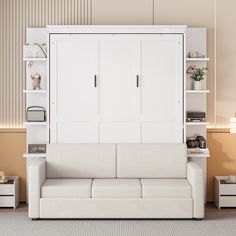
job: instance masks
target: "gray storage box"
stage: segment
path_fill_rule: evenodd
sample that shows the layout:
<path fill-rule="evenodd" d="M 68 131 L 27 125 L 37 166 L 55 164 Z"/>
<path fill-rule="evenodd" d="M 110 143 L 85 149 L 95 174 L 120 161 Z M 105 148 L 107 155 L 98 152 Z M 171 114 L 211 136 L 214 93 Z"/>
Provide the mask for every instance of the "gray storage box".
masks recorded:
<path fill-rule="evenodd" d="M 26 120 L 29 122 L 42 122 L 46 121 L 46 112 L 45 108 L 38 106 L 31 106 L 27 108 L 26 115 Z"/>

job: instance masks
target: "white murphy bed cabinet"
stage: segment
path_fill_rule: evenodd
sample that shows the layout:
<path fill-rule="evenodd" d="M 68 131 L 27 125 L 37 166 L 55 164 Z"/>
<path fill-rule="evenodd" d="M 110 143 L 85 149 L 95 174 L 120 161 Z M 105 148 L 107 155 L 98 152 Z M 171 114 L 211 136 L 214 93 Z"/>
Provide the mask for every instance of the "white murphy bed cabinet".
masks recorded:
<path fill-rule="evenodd" d="M 38 105 L 45 106 L 47 110 L 47 120 L 46 124 L 37 124 L 31 125 L 26 122 L 27 134 L 27 145 L 30 143 L 39 143 L 56 142 L 58 138 L 57 127 L 56 104 L 52 104 L 52 98 L 56 96 L 57 92 L 58 91 L 50 89 L 50 94 L 48 89 L 53 87 L 50 84 L 50 77 L 51 67 L 55 68 L 57 61 L 52 61 L 49 65 L 49 60 L 44 58 L 40 59 L 24 58 L 26 62 L 26 87 L 24 91 L 26 95 L 26 106 L 33 105 Z M 99 61 L 99 57 L 88 59 L 88 52 L 86 53 L 87 57 L 81 57 L 81 52 L 76 54 L 75 49 L 70 49 L 73 50 L 70 56 L 76 58 L 76 60 L 71 62 L 75 64 L 73 77 L 77 77 L 79 70 L 89 77 L 87 82 L 90 90 L 87 89 L 86 94 L 82 92 L 84 94 L 83 99 L 87 99 L 87 101 L 77 100 L 72 99 L 68 106 L 71 112 L 75 110 L 80 114 L 79 118 L 83 122 L 78 122 L 77 127 L 80 123 L 80 134 L 71 129 L 69 122 L 67 125 L 70 129 L 67 129 L 65 124 L 64 129 L 60 131 L 69 133 L 69 138 L 80 140 L 83 132 L 87 134 L 83 138 L 91 139 L 93 137 L 101 142 L 99 133 L 100 123 L 100 110 L 99 103 L 101 87 L 101 78 L 98 77 L 100 68 Z M 133 36 L 137 34 L 141 35 L 145 34 L 146 36 L 150 34 L 158 36 L 162 33 L 162 35 L 177 34 L 183 35 L 183 56 L 184 54 L 182 69 L 185 72 L 185 27 L 181 27 L 151 26 L 92 26 L 56 27 L 52 26 L 47 28 L 27 28 L 26 33 L 26 42 L 32 44 L 36 42 L 46 42 L 46 38 L 48 38 L 48 47 L 53 46 L 52 41 L 49 45 L 49 37 L 63 33 L 68 36 L 73 36 L 77 33 L 81 33 L 85 36 L 89 34 L 90 30 L 95 34 L 104 33 L 103 35 L 114 35 L 118 36 L 118 31 L 121 35 L 133 32 L 133 34 L 127 34 Z M 147 68 L 144 74 L 144 70 L 140 72 L 139 83 L 139 88 L 132 87 L 138 94 L 140 100 L 143 94 L 149 94 L 148 88 L 152 89 L 149 91 L 154 91 L 152 95 L 146 96 L 146 100 L 140 101 L 141 106 L 137 109 L 140 109 L 142 113 L 139 117 L 138 123 L 142 126 L 145 120 L 147 125 L 154 126 L 152 118 L 152 114 L 154 114 L 153 119 L 159 114 L 161 116 L 160 110 L 154 108 L 159 104 L 161 109 L 166 108 L 163 103 L 159 103 L 155 104 L 156 100 L 152 101 L 153 96 L 154 98 L 159 95 L 154 92 L 159 91 L 165 95 L 160 99 L 164 102 L 164 96 L 172 95 L 173 83 L 169 80 L 155 81 L 157 77 L 153 77 L 153 81 L 151 81 L 147 84 L 144 79 L 144 75 L 153 72 Z M 206 127 L 207 123 L 188 123 L 186 127 L 185 118 L 185 101 L 186 99 L 186 110 L 195 110 L 206 111 L 206 96 L 210 91 L 205 86 L 203 90 L 197 91 L 191 90 L 191 81 L 189 78 L 185 78 L 185 73 L 183 75 L 182 88 L 185 89 L 183 93 L 183 107 L 182 112 L 184 127 L 184 137 L 186 128 L 186 136 L 189 137 L 195 136 L 200 134 L 206 137 Z M 187 28 L 186 39 L 186 53 L 190 51 L 198 51 L 206 55 L 207 50 L 206 43 L 206 37 L 207 33 L 205 28 Z M 45 73 L 42 83 L 44 84 L 43 91 L 38 91 L 35 93 L 28 89 L 31 84 L 30 75 L 36 72 Z M 206 159 L 210 154 L 197 154 L 188 154 L 189 158 L 196 162 L 198 162 L 205 171 L 205 177 L 206 175 Z M 81 92 L 80 87 L 76 86 L 78 81 L 74 80 L 72 85 L 69 83 L 65 83 L 64 86 L 69 86 L 68 90 L 71 91 L 63 97 L 72 96 L 74 90 L 77 98 Z M 205 66 L 209 58 L 187 58 L 187 66 L 190 64 L 196 64 L 200 66 Z M 25 153 L 24 155 L 27 159 L 27 165 L 36 158 L 46 156 L 41 154 L 33 154 Z M 162 134 L 165 135 L 166 128 L 162 125 L 158 133 L 153 129 L 149 134 L 150 140 L 154 136 Z M 113 86 L 113 90 L 106 89 L 108 85 L 107 83 L 103 99 L 107 98 L 110 94 L 118 91 Z M 82 71 L 84 67 L 82 66 L 78 66 L 80 60 L 84 66 L 86 58 L 89 63 L 91 64 L 89 70 Z M 86 115 L 87 114 L 99 114 L 93 117 L 95 122 L 90 122 L 92 115 L 89 119 L 85 117 L 81 117 L 85 112 L 81 109 L 86 109 Z M 114 118 L 119 117 L 120 122 L 116 122 L 117 126 L 117 130 L 121 132 L 118 127 L 119 124 L 124 127 L 125 126 L 125 122 L 121 122 L 123 119 L 117 110 L 118 115 Z M 142 129 L 137 129 L 134 122 L 132 127 L 131 122 L 126 122 L 126 125 L 133 130 L 137 130 L 142 132 Z M 162 83 L 170 83 L 169 87 L 164 91 Z M 28 61 L 33 61 L 33 66 L 30 70 L 27 66 Z M 88 91 L 90 91 L 90 97 L 94 96 L 99 98 L 94 100 L 88 99 Z M 130 143 L 131 141 L 127 139 L 134 136 L 135 132 L 133 131 L 132 135 L 128 133 L 129 136 L 124 136 Z M 130 69 L 130 55 L 123 60 L 126 60 Z M 96 75 L 97 85 L 99 88 L 94 86 L 95 78 L 94 80 L 94 75 Z M 69 116 L 62 119 L 73 120 L 73 116 Z M 96 52 L 100 45 L 96 45 L 95 49 L 92 53 Z M 128 103 L 124 103 L 125 107 L 121 108 L 127 110 Z M 156 82 L 156 83 L 161 86 L 155 87 L 151 85 Z M 149 63 L 157 64 L 155 60 L 150 60 Z M 170 73 L 170 67 L 169 65 L 165 72 Z M 91 110 L 91 107 L 97 107 L 98 111 Z M 92 70 L 91 65 L 95 65 L 98 64 L 98 66 Z M 122 100 L 124 91 L 122 89 L 120 97 Z M 152 57 L 152 48 L 150 45 L 149 51 Z M 162 136 L 163 140 L 167 140 L 168 136 Z M 130 82 L 132 85 L 137 82 L 137 80 Z M 130 116 L 131 111 L 135 112 L 132 107 L 132 110 L 128 110 Z M 137 76 L 136 71 L 132 75 L 133 77 Z M 87 103 L 86 106 L 79 106 L 79 104 L 84 104 Z M 46 74 L 46 64 L 48 65 L 47 72 L 47 77 Z M 114 125 L 106 122 L 107 126 Z M 145 117 L 142 115 L 145 108 Z M 108 113 L 106 115 L 103 119 L 108 118 Z M 81 51 L 85 54 L 83 47 Z M 95 103 L 95 105 L 89 105 L 87 104 Z M 140 61 L 139 62 L 139 68 L 141 68 Z M 54 118 L 49 116 L 54 114 Z M 74 116 L 74 120 L 77 120 L 76 116 Z M 86 142 L 86 140 L 81 140 L 81 142 Z M 87 45 L 89 44 L 89 40 L 87 40 Z M 51 141 L 49 138 L 51 132 Z M 147 63 L 146 68 L 150 65 Z M 82 42 L 86 43 L 86 39 Z M 90 60 L 98 60 L 94 62 Z M 157 66 L 153 68 L 157 70 Z M 149 104 L 144 108 L 145 104 Z M 145 118 L 142 122 L 141 118 Z M 107 127 L 108 133 L 109 131 L 109 127 Z M 136 45 L 132 45 L 133 48 Z M 167 57 L 163 57 L 167 60 Z M 52 67 L 52 63 L 55 65 Z M 185 99 L 185 93 L 187 95 Z M 93 124 L 95 128 L 93 130 Z M 68 76 L 66 78 L 68 81 Z M 103 107 L 104 112 L 105 107 Z"/>
<path fill-rule="evenodd" d="M 57 143 L 169 143 L 178 143 L 185 142 L 185 36 L 186 26 L 97 26 L 59 27 L 48 27 L 49 57 L 50 101 L 50 143 Z"/>
<path fill-rule="evenodd" d="M 75 48 L 70 48 L 71 54 L 66 57 L 76 59 L 71 61 L 73 72 L 67 72 L 73 76 L 69 79 L 78 78 L 63 84 L 68 92 L 64 94 L 60 101 L 65 102 L 63 106 L 70 114 L 64 114 L 68 117 L 60 117 L 60 119 L 68 121 L 60 131 L 68 134 L 66 138 L 74 139 L 83 142 L 92 142 L 92 137 L 97 142 L 102 142 L 99 132 L 101 120 L 100 114 L 101 112 L 100 102 L 101 96 L 103 100 L 108 97 L 108 99 L 102 108 L 104 113 L 102 118 L 106 119 L 114 114 L 109 114 L 105 113 L 105 108 L 109 105 L 110 95 L 115 92 L 120 94 L 119 99 L 124 99 L 125 92 L 122 86 L 118 91 L 118 85 L 123 86 L 118 79 L 118 84 L 113 84 L 115 79 L 121 71 L 120 68 L 114 68 L 118 71 L 115 76 L 113 72 L 112 83 L 107 70 L 103 72 L 104 78 L 103 82 L 99 77 L 100 71 L 99 57 L 94 57 L 94 53 L 99 54 L 100 44 L 92 44 L 91 40 L 82 40 L 87 46 L 87 53 L 82 45 L 76 49 L 81 52 L 77 53 Z M 206 38 L 207 32 L 205 28 L 187 28 L 186 39 L 185 38 L 185 27 L 171 26 L 104 26 L 55 27 L 51 26 L 47 28 L 27 28 L 26 35 L 26 42 L 32 44 L 36 42 L 44 43 L 48 39 L 48 48 L 56 50 L 56 44 L 51 43 L 51 36 L 63 34 L 68 37 L 78 34 L 86 36 L 93 31 L 95 35 L 105 31 L 104 36 L 126 36 L 144 35 L 145 37 L 176 34 L 183 36 L 183 44 L 182 48 L 184 58 L 178 62 L 182 63 L 182 69 L 184 73 L 180 83 L 183 91 L 182 98 L 183 107 L 181 112 L 183 117 L 184 129 L 180 131 L 181 135 L 181 143 L 183 133 L 185 143 L 185 128 L 186 130 L 186 137 L 191 137 L 197 135 L 202 135 L 206 137 L 206 123 L 186 125 L 185 118 L 185 106 L 190 110 L 195 110 L 206 111 L 206 97 L 209 92 L 205 86 L 203 90 L 197 91 L 191 90 L 191 80 L 185 77 L 185 40 L 186 42 L 186 53 L 190 51 L 198 51 L 206 55 L 207 51 Z M 136 111 L 134 107 L 129 108 L 133 102 L 137 105 L 138 100 L 131 100 L 131 96 L 128 96 L 128 100 L 117 100 L 123 102 L 124 107 L 118 107 L 114 116 L 115 120 L 114 123 L 103 120 L 104 125 L 102 128 L 108 130 L 108 134 L 114 132 L 108 128 L 116 124 L 116 131 L 123 132 L 118 126 L 128 126 L 132 132 L 123 137 L 123 141 L 131 142 L 129 138 L 141 140 L 142 125 L 146 126 L 150 125 L 149 130 L 158 122 L 153 122 L 156 117 L 163 118 L 168 112 L 162 114 L 163 109 L 167 109 L 165 98 L 173 95 L 173 84 L 171 79 L 156 80 L 161 77 L 153 76 L 151 81 L 145 81 L 144 75 L 155 73 L 159 75 L 156 60 L 151 60 L 141 66 L 141 61 L 136 58 L 132 63 L 133 68 L 129 72 L 132 76 L 132 82 L 130 80 L 125 89 L 132 88 L 132 98 L 136 96 L 141 100 L 144 95 L 144 100 L 139 102 L 139 118 L 138 122 L 131 122 Z M 33 125 L 26 123 L 27 135 L 27 145 L 30 143 L 37 143 L 58 142 L 58 134 L 57 129 L 58 121 L 57 112 L 58 108 L 52 99 L 56 97 L 57 91 L 55 86 L 54 90 L 50 81 L 54 72 L 54 83 L 57 83 L 55 73 L 56 73 L 57 59 L 49 61 L 49 57 L 40 59 L 24 58 L 26 62 L 26 87 L 24 91 L 26 95 L 26 107 L 30 105 L 38 105 L 45 106 L 47 110 L 47 122 L 42 125 Z M 126 65 L 131 69 L 130 62 L 134 55 L 139 54 L 137 57 L 147 58 L 150 53 L 154 58 L 154 50 L 151 45 L 151 40 L 148 40 L 149 48 L 146 47 L 146 53 L 140 56 L 142 42 L 140 44 L 139 52 L 127 53 L 129 55 L 123 59 L 126 64 L 121 63 L 123 72 Z M 45 73 L 42 83 L 44 84 L 43 91 L 38 91 L 34 93 L 29 88 L 31 85 L 30 75 L 36 72 Z M 148 132 L 150 143 L 153 135 L 156 140 L 158 135 L 164 140 L 168 140 L 168 136 L 165 136 L 167 128 L 163 124 L 158 131 L 154 129 Z M 195 153 L 187 156 L 194 161 L 198 162 L 205 171 L 206 177 L 206 159 L 209 155 Z M 187 58 L 187 66 L 191 63 L 201 66 L 205 66 L 209 58 Z M 45 157 L 45 154 L 33 154 L 25 153 L 24 155 L 27 159 L 27 165 L 37 157 Z M 90 79 L 79 81 L 77 80 L 83 77 L 78 77 L 79 72 Z M 169 65 L 165 70 L 164 79 L 171 73 Z M 76 132 L 72 121 L 77 121 L 76 126 L 80 128 L 80 133 Z M 126 114 L 129 117 L 123 117 L 119 112 L 122 108 L 122 112 L 129 110 Z M 108 55 L 103 55 L 103 68 L 105 64 L 105 58 L 110 63 Z M 28 61 L 33 61 L 33 66 L 30 70 L 27 66 Z M 62 63 L 61 67 L 70 66 L 66 62 L 67 58 Z M 159 57 L 159 61 L 166 60 L 172 57 Z M 82 82 L 84 83 L 83 89 L 77 85 Z M 137 89 L 137 76 L 139 75 L 139 86 Z M 163 95 L 159 100 L 157 91 Z M 115 141 L 113 134 L 110 142 Z M 110 90 L 108 81 L 113 86 Z M 80 95 L 86 95 L 81 97 L 83 100 L 78 99 Z M 65 75 L 67 82 L 70 77 Z M 132 49 L 137 48 L 134 43 Z M 46 77 L 46 63 L 48 68 Z M 69 103 L 68 108 L 65 107 L 66 103 Z M 69 55 L 69 50 L 64 53 Z M 87 86 L 86 93 L 83 91 Z M 95 85 L 95 74 L 97 84 Z M 141 74 L 136 74 L 136 70 Z M 103 95 L 100 91 L 105 91 Z M 107 69 L 114 70 L 112 67 Z M 133 38 L 134 42 L 138 40 Z M 86 62 L 90 63 L 85 66 Z M 112 106 L 114 112 L 115 107 Z M 139 126 L 135 125 L 139 122 Z M 72 98 L 70 102 L 69 97 Z"/>

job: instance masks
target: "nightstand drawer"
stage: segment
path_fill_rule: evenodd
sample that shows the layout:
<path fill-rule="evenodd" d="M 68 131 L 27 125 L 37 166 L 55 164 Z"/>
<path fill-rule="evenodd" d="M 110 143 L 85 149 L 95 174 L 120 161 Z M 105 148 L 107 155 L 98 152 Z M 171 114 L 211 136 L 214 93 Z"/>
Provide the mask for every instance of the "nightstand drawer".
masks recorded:
<path fill-rule="evenodd" d="M 14 184 L 1 184 L 0 187 L 0 196 L 3 195 L 14 195 L 14 191 L 15 193 L 14 188 L 15 188 Z"/>
<path fill-rule="evenodd" d="M 13 195 L 12 197 L 4 196 L 6 197 L 0 196 L 0 206 L 3 207 L 11 207 L 15 206 L 15 198 Z"/>
<path fill-rule="evenodd" d="M 219 194 L 222 195 L 236 195 L 236 184 L 220 184 L 219 190 Z"/>
<path fill-rule="evenodd" d="M 227 196 L 225 197 L 220 197 L 220 206 L 223 207 L 235 207 L 236 205 L 236 196 Z"/>

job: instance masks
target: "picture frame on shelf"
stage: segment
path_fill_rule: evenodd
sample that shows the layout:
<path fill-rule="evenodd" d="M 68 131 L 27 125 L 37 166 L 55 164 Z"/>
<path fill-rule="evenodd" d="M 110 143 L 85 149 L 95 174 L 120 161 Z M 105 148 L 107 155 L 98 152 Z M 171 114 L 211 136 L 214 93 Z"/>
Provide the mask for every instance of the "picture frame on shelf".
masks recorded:
<path fill-rule="evenodd" d="M 33 154 L 42 153 L 46 153 L 46 144 L 28 144 L 28 153 Z"/>

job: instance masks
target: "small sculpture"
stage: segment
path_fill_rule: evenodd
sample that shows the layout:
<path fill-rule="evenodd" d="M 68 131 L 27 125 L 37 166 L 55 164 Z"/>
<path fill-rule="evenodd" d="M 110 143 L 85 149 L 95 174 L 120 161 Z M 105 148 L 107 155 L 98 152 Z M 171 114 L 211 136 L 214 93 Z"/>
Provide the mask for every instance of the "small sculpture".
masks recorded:
<path fill-rule="evenodd" d="M 33 90 L 41 90 L 40 84 L 41 80 L 41 75 L 38 73 L 33 74 L 31 75 L 32 81 Z"/>

